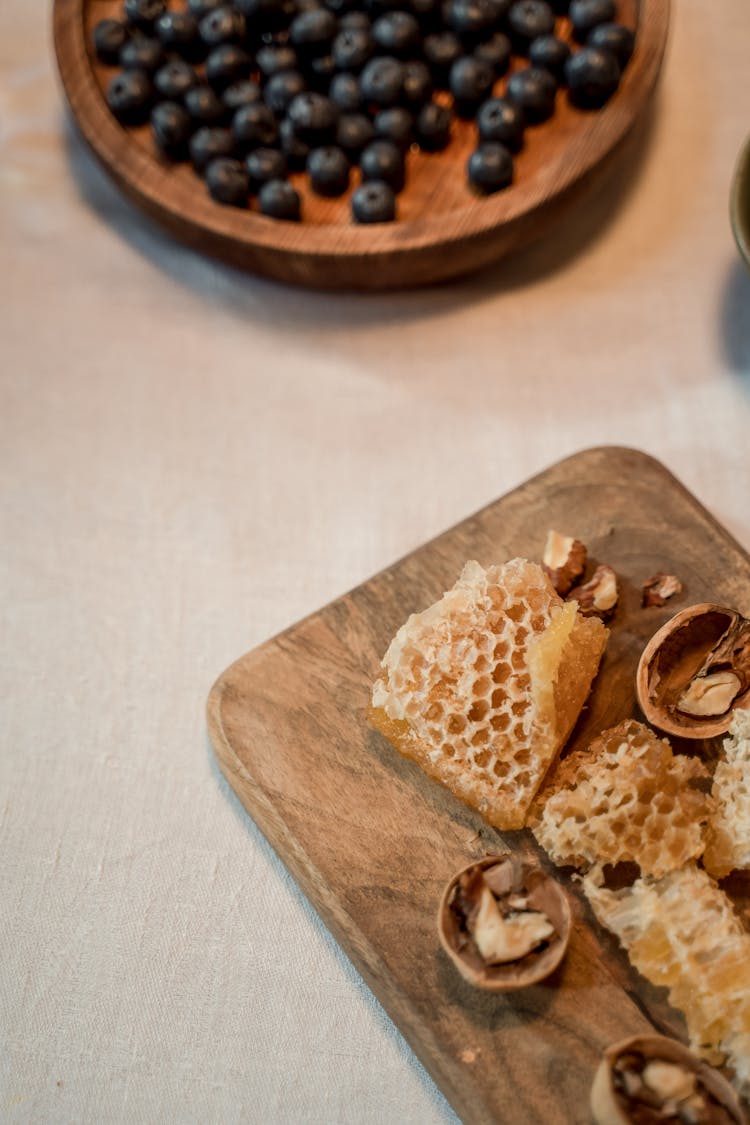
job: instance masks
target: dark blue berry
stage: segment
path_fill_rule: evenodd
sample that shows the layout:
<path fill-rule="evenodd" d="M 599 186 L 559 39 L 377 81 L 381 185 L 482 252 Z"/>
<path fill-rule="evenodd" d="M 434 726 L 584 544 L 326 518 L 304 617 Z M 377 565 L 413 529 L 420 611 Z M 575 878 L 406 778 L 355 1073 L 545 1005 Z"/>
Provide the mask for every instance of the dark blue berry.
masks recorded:
<path fill-rule="evenodd" d="M 402 96 L 405 104 L 415 110 L 428 102 L 432 95 L 434 87 L 430 72 L 426 64 L 418 60 L 405 63 L 402 90 Z"/>
<path fill-rule="evenodd" d="M 599 24 L 613 22 L 616 17 L 616 5 L 615 0 L 572 0 L 569 9 L 569 17 L 571 21 L 574 35 L 580 42 L 584 42 L 592 29 Z"/>
<path fill-rule="evenodd" d="M 338 109 L 330 99 L 319 93 L 309 91 L 297 95 L 292 101 L 288 110 L 288 116 L 298 137 L 305 143 L 313 147 L 317 147 L 333 142 L 340 114 Z"/>
<path fill-rule="evenodd" d="M 276 143 L 278 135 L 278 128 L 275 116 L 269 107 L 262 103 L 253 103 L 244 106 L 236 111 L 232 119 L 232 133 L 240 151 L 246 153 L 255 148 L 262 147 L 271 147 Z"/>
<path fill-rule="evenodd" d="M 162 66 L 165 60 L 164 48 L 157 38 L 138 35 L 129 39 L 122 47 L 119 58 L 120 65 L 125 69 L 137 69 L 152 75 Z"/>
<path fill-rule="evenodd" d="M 519 107 L 530 124 L 539 123 L 548 119 L 554 113 L 557 84 L 555 78 L 546 70 L 530 67 L 513 73 L 507 82 L 506 96 Z"/>
<path fill-rule="evenodd" d="M 249 154 L 245 161 L 245 167 L 248 174 L 251 193 L 257 193 L 264 183 L 274 180 L 284 179 L 287 175 L 288 167 L 284 153 L 277 149 L 269 148 L 258 148 Z"/>
<path fill-rule="evenodd" d="M 447 107 L 434 103 L 429 103 L 420 110 L 416 120 L 415 134 L 421 149 L 428 152 L 442 151 L 450 143 L 452 114 Z"/>
<path fill-rule="evenodd" d="M 207 165 L 204 175 L 209 192 L 213 199 L 223 204 L 238 207 L 247 207 L 249 191 L 249 178 L 246 170 L 240 161 L 229 158 L 218 158 L 213 160 Z"/>
<path fill-rule="evenodd" d="M 181 101 L 192 87 L 196 85 L 197 79 L 196 73 L 188 63 L 180 59 L 174 59 L 163 65 L 156 73 L 154 77 L 154 85 L 160 95 L 169 100 Z"/>
<path fill-rule="evenodd" d="M 423 43 L 423 54 L 432 74 L 435 85 L 441 88 L 448 88 L 450 71 L 453 63 L 463 55 L 463 48 L 459 39 L 452 31 L 441 31 L 427 36 Z"/>
<path fill-rule="evenodd" d="M 510 152 L 503 144 L 488 142 L 480 145 L 471 155 L 468 162 L 468 178 L 471 185 L 484 194 L 494 193 L 509 186 L 513 179 L 513 160 Z"/>
<path fill-rule="evenodd" d="M 393 221 L 396 216 L 396 197 L 390 185 L 382 181 L 369 181 L 361 184 L 353 193 L 351 201 L 352 215 L 355 222 L 364 224 L 388 222 Z"/>
<path fill-rule="evenodd" d="M 258 50 L 256 60 L 262 79 L 267 80 L 277 73 L 298 70 L 298 59 L 297 54 L 292 47 L 287 44 L 265 46 Z"/>
<path fill-rule="evenodd" d="M 168 11 L 158 18 L 154 26 L 155 31 L 165 50 L 178 53 L 187 59 L 196 60 L 203 57 L 205 53 L 205 48 L 199 36 L 197 19 L 189 12 L 185 11 Z"/>
<path fill-rule="evenodd" d="M 244 106 L 257 103 L 263 99 L 260 87 L 254 80 L 246 79 L 234 83 L 223 91 L 221 98 L 228 111 L 233 114 L 237 110 Z"/>
<path fill-rule="evenodd" d="M 619 86 L 621 71 L 615 55 L 608 51 L 595 47 L 585 47 L 572 56 L 566 65 L 565 74 L 570 99 L 573 104 L 582 108 L 592 109 L 599 108 L 609 99 Z"/>
<path fill-rule="evenodd" d="M 301 212 L 301 203 L 299 195 L 287 180 L 271 180 L 261 186 L 258 196 L 259 203 L 262 214 L 277 219 L 291 221 L 299 221 Z"/>
<path fill-rule="evenodd" d="M 206 58 L 205 69 L 206 78 L 210 85 L 218 91 L 222 91 L 235 82 L 249 77 L 252 65 L 252 60 L 249 54 L 239 45 L 230 43 L 221 45 L 213 49 Z"/>
<path fill-rule="evenodd" d="M 189 114 L 182 104 L 171 101 L 164 101 L 155 106 L 151 115 L 151 125 L 155 142 L 160 151 L 171 160 L 182 160 L 187 158 L 189 142 L 192 130 L 192 122 Z"/>
<path fill-rule="evenodd" d="M 288 168 L 292 171 L 299 171 L 305 168 L 310 149 L 309 145 L 299 139 L 295 133 L 293 124 L 288 117 L 282 120 L 279 127 L 279 144 L 287 162 Z"/>
<path fill-rule="evenodd" d="M 517 50 L 525 53 L 533 40 L 541 36 L 553 34 L 555 27 L 555 15 L 550 5 L 543 0 L 518 0 L 511 7 L 507 17 L 509 31 Z"/>
<path fill-rule="evenodd" d="M 571 53 L 569 44 L 553 35 L 544 35 L 534 40 L 529 46 L 529 58 L 533 67 L 548 70 L 559 82 L 563 79 L 565 65 Z"/>
<path fill-rule="evenodd" d="M 301 93 L 305 91 L 307 86 L 306 81 L 302 74 L 294 70 L 283 71 L 273 75 L 266 84 L 263 97 L 266 104 L 278 118 L 283 116 L 294 98 Z"/>
<path fill-rule="evenodd" d="M 334 76 L 329 87 L 329 97 L 340 110 L 345 113 L 353 113 L 358 111 L 362 104 L 362 98 L 358 80 L 354 75 L 343 73 Z"/>
<path fill-rule="evenodd" d="M 372 35 L 380 52 L 400 58 L 407 58 L 415 53 L 419 43 L 420 35 L 419 24 L 413 15 L 405 11 L 392 11 L 377 18 L 372 27 Z"/>
<path fill-rule="evenodd" d="M 371 22 L 369 16 L 363 11 L 357 9 L 344 12 L 339 18 L 339 30 L 352 29 L 370 30 Z"/>
<path fill-rule="evenodd" d="M 361 28 L 347 28 L 339 31 L 332 43 L 332 54 L 336 70 L 356 73 L 360 71 L 365 64 L 374 54 L 375 44 L 369 29 Z"/>
<path fill-rule="evenodd" d="M 361 152 L 375 137 L 375 131 L 372 121 L 362 113 L 342 114 L 339 121 L 336 134 L 336 143 L 345 153 L 352 162 L 356 162 Z"/>
<path fill-rule="evenodd" d="M 145 71 L 134 69 L 120 72 L 111 81 L 107 89 L 106 98 L 108 106 L 116 118 L 124 125 L 139 125 L 148 120 L 154 94 L 153 88 L 149 77 Z"/>
<path fill-rule="evenodd" d="M 187 8 L 193 14 L 196 19 L 200 20 L 211 11 L 219 7 L 224 6 L 225 0 L 187 0 Z"/>
<path fill-rule="evenodd" d="M 184 103 L 194 122 L 199 125 L 215 125 L 227 119 L 227 108 L 214 90 L 203 84 L 190 87 L 184 97 Z"/>
<path fill-rule="evenodd" d="M 449 28 L 454 31 L 465 46 L 472 46 L 487 38 L 496 27 L 497 23 L 496 13 L 490 0 L 449 0 L 446 10 L 446 22 Z"/>
<path fill-rule="evenodd" d="M 375 180 L 385 182 L 397 193 L 402 190 L 405 182 L 405 168 L 404 157 L 400 149 L 390 141 L 380 140 L 374 140 L 362 152 L 360 156 L 360 168 L 363 181 Z"/>
<path fill-rule="evenodd" d="M 93 34 L 93 42 L 95 53 L 99 61 L 107 65 L 115 65 L 119 60 L 120 53 L 130 35 L 130 30 L 120 21 L 113 19 L 103 19 L 96 24 Z"/>
<path fill-rule="evenodd" d="M 491 67 L 496 78 L 506 73 L 510 63 L 512 52 L 510 40 L 504 33 L 497 32 L 487 40 L 479 44 L 474 50 L 473 54 Z"/>
<path fill-rule="evenodd" d="M 601 48 L 609 51 L 615 55 L 622 71 L 624 70 L 631 58 L 635 45 L 635 35 L 631 29 L 617 23 L 601 23 L 591 30 L 586 40 L 587 46 Z"/>
<path fill-rule="evenodd" d="M 336 17 L 327 8 L 318 8 L 302 12 L 294 18 L 289 28 L 289 41 L 301 56 L 314 57 L 327 54 L 329 50 L 337 31 L 337 24 Z"/>
<path fill-rule="evenodd" d="M 373 127 L 378 138 L 390 141 L 404 152 L 410 147 L 414 136 L 414 119 L 411 113 L 402 107 L 392 107 L 378 112 L 373 119 Z"/>
<path fill-rule="evenodd" d="M 404 67 L 402 63 L 390 56 L 379 56 L 370 60 L 363 69 L 360 78 L 360 87 L 363 99 L 367 103 L 371 103 L 379 107 L 384 108 L 397 104 L 401 99 L 404 77 Z"/>
<path fill-rule="evenodd" d="M 166 0 L 125 0 L 124 13 L 127 21 L 133 26 L 142 31 L 150 31 L 154 23 L 166 10 Z"/>
<path fill-rule="evenodd" d="M 311 150 L 306 165 L 312 189 L 318 195 L 329 197 L 336 197 L 341 195 L 349 188 L 350 166 L 349 161 L 342 149 L 336 146 L 325 146 Z"/>
<path fill-rule="evenodd" d="M 473 56 L 465 56 L 456 60 L 450 70 L 449 87 L 454 99 L 455 112 L 462 117 L 473 117 L 479 106 L 489 95 L 494 84 L 495 77 L 491 67 L 483 61 Z"/>
<path fill-rule="evenodd" d="M 480 142 L 501 143 L 512 152 L 519 152 L 523 144 L 525 121 L 523 113 L 516 104 L 502 98 L 491 98 L 482 105 L 477 115 L 477 125 Z"/>
<path fill-rule="evenodd" d="M 199 22 L 199 34 L 202 41 L 209 50 L 222 45 L 232 43 L 240 43 L 244 36 L 245 24 L 240 14 L 233 8 L 225 4 L 215 8 L 207 13 Z"/>
<path fill-rule="evenodd" d="M 233 157 L 235 150 L 235 143 L 231 132 L 227 128 L 203 126 L 190 139 L 189 148 L 190 158 L 196 171 L 202 172 L 212 160 L 221 157 Z"/>

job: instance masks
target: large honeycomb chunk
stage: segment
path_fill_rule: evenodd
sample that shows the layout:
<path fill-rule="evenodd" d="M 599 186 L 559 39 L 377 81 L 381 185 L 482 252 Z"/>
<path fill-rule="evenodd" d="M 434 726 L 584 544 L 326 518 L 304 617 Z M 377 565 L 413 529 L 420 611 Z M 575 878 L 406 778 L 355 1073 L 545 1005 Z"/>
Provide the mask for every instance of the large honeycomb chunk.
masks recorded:
<path fill-rule="evenodd" d="M 691 780 L 707 778 L 707 772 L 699 760 L 673 754 L 668 740 L 661 739 L 641 723 L 629 720 L 603 732 L 585 752 L 578 752 L 565 761 L 554 781 L 557 790 L 546 800 L 539 821 L 533 827 L 535 837 L 557 865 L 569 864 L 586 869 L 625 861 L 636 862 L 644 874 L 660 876 L 702 855 L 704 844 L 702 829 L 712 809 L 712 799 L 690 786 Z"/>
<path fill-rule="evenodd" d="M 716 803 L 716 809 L 709 822 L 704 862 L 707 869 L 719 879 L 733 869 L 750 869 L 750 710 L 740 710 L 735 713 L 729 729 L 729 737 L 724 741 L 722 758 L 717 765 L 713 779 L 712 795 Z"/>
<path fill-rule="evenodd" d="M 607 631 L 599 619 L 581 617 L 574 602 L 563 603 L 539 565 L 516 558 L 503 565 L 484 569 L 476 562 L 467 563 L 454 587 L 432 606 L 408 619 L 390 644 L 373 691 L 371 720 L 399 751 L 481 813 L 491 824 L 503 829 L 523 827 L 530 804 L 544 776 L 569 735 L 588 694 L 606 643 Z"/>
<path fill-rule="evenodd" d="M 590 876 L 584 879 L 584 890 L 598 920 L 618 937 L 634 966 L 653 984 L 668 988 L 670 1002 L 684 1014 L 693 1047 L 715 1063 L 726 1059 L 734 1069 L 739 1091 L 750 1094 L 750 938 L 729 899 L 706 872 L 690 864 L 657 880 L 642 878 L 623 890 L 611 891 L 597 885 Z"/>

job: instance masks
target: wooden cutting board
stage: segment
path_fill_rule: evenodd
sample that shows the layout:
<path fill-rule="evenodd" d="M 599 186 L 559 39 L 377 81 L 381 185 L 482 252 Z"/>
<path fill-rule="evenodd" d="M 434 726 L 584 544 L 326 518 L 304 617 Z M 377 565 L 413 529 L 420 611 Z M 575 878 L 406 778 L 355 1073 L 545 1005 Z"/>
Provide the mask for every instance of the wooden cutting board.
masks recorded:
<path fill-rule="evenodd" d="M 599 679 L 568 748 L 585 745 L 598 730 L 638 713 L 633 689 L 637 659 L 648 637 L 680 607 L 702 601 L 724 603 L 750 616 L 750 557 L 658 462 L 635 450 L 600 447 L 564 460 L 233 664 L 215 683 L 208 701 L 208 725 L 220 766 L 249 812 L 465 1123 L 588 1123 L 589 1088 L 603 1048 L 622 1037 L 655 1029 L 685 1039 L 682 1018 L 630 966 L 614 940 L 595 923 L 580 892 L 564 873 L 556 873 L 570 893 L 576 924 L 564 966 L 547 982 L 515 994 L 487 996 L 464 984 L 438 945 L 435 920 L 442 887 L 457 869 L 493 850 L 508 848 L 545 859 L 528 832 L 499 834 L 393 750 L 366 722 L 370 687 L 391 636 L 411 612 L 423 609 L 453 584 L 465 560 L 475 558 L 485 566 L 518 555 L 539 559 L 548 528 L 554 527 L 585 541 L 592 561 L 611 563 L 621 580 L 621 597 Z M 641 582 L 658 569 L 680 576 L 685 590 L 663 609 L 641 609 Z"/>

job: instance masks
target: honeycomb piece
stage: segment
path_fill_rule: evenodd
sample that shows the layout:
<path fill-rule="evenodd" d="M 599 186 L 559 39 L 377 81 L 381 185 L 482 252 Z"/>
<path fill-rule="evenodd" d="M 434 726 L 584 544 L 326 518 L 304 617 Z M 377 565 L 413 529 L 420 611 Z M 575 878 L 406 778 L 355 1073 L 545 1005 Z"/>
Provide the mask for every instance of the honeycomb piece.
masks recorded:
<path fill-rule="evenodd" d="M 412 615 L 397 633 L 383 659 L 372 697 L 371 721 L 399 751 L 481 813 L 492 824 L 501 829 L 522 828 L 530 804 L 546 772 L 569 735 L 586 698 L 606 643 L 607 630 L 598 619 L 582 619 L 574 602 L 564 604 L 539 566 L 521 558 L 485 570 L 476 562 L 467 563 L 454 587 L 442 599 L 421 613 Z"/>
<path fill-rule="evenodd" d="M 737 1086 L 741 1093 L 750 1094 L 750 939 L 730 900 L 706 872 L 690 864 L 659 879 L 641 878 L 632 885 L 614 892 L 599 886 L 591 875 L 583 879 L 584 891 L 598 920 L 618 937 L 634 967 L 654 984 L 668 988 L 670 1002 L 684 1014 L 692 1047 L 715 1064 L 726 1059 L 734 1069 Z"/>
<path fill-rule="evenodd" d="M 703 865 L 716 877 L 721 879 L 733 869 L 750 869 L 750 710 L 737 710 L 729 729 L 729 737 L 723 742 L 723 753 L 714 773 L 712 795 L 716 803 L 716 810 L 709 820 Z"/>
<path fill-rule="evenodd" d="M 602 733 L 587 750 L 570 756 L 561 769 L 557 790 L 546 800 L 539 821 L 532 826 L 535 837 L 557 865 L 569 864 L 585 869 L 626 861 L 636 862 L 644 874 L 660 876 L 700 856 L 704 846 L 702 830 L 713 806 L 710 798 L 687 784 L 692 780 L 709 776 L 699 760 L 673 754 L 668 740 L 659 738 L 645 726 L 630 719 Z"/>

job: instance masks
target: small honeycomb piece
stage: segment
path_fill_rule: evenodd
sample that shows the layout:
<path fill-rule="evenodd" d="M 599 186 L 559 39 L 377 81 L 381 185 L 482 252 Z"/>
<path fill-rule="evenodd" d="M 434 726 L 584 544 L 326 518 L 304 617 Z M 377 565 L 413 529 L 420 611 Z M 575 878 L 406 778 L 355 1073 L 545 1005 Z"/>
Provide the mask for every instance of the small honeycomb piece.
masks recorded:
<path fill-rule="evenodd" d="M 644 874 L 660 876 L 702 855 L 704 844 L 702 829 L 712 809 L 711 798 L 688 785 L 691 780 L 709 777 L 700 760 L 673 754 L 669 741 L 659 738 L 644 725 L 629 719 L 602 733 L 587 750 L 571 755 L 560 768 L 559 777 L 552 780 L 557 790 L 546 800 L 539 821 L 532 827 L 535 837 L 557 865 L 572 865 L 585 869 L 627 861 L 637 863 Z"/>
<path fill-rule="evenodd" d="M 723 753 L 714 773 L 712 793 L 717 807 L 708 824 L 704 866 L 717 878 L 722 878 L 734 869 L 750 869 L 750 710 L 736 710 L 729 729 L 729 735 L 723 742 Z"/>
<path fill-rule="evenodd" d="M 750 1094 L 750 939 L 730 900 L 706 872 L 690 864 L 657 880 L 643 878 L 617 892 L 602 888 L 590 875 L 583 879 L 584 891 L 599 922 L 616 935 L 627 952 L 631 962 L 651 983 L 668 988 L 670 1003 L 684 1013 L 692 1047 L 714 1064 L 726 1060 L 735 1071 L 735 1083 L 740 1093 Z"/>
<path fill-rule="evenodd" d="M 522 828 L 529 806 L 543 778 L 570 733 L 587 696 L 606 643 L 607 631 L 600 621 L 581 617 L 574 602 L 563 602 L 540 567 L 524 559 L 516 559 L 483 569 L 476 561 L 467 563 L 454 587 L 424 612 L 412 615 L 394 637 L 381 664 L 381 673 L 373 688 L 371 722 L 407 757 L 500 829 Z"/>

